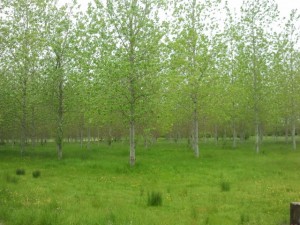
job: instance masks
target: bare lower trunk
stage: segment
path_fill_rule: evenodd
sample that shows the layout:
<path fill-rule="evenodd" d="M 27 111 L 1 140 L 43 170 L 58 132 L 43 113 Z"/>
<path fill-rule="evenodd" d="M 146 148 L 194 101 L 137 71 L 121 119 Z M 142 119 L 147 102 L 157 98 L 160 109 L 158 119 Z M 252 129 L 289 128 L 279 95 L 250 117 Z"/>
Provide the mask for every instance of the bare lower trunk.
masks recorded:
<path fill-rule="evenodd" d="M 135 125 L 134 121 L 130 121 L 130 166 L 134 166 L 135 164 L 135 159 L 136 161 L 135 154 Z"/>
<path fill-rule="evenodd" d="M 31 143 L 33 148 L 35 148 L 36 144 L 36 131 L 35 116 L 35 109 L 34 107 L 30 108 L 32 109 L 32 114 L 31 127 L 32 131 L 31 136 Z"/>
<path fill-rule="evenodd" d="M 285 141 L 287 145 L 288 143 L 288 135 L 289 131 L 288 130 L 288 121 L 289 120 L 285 119 Z"/>
<path fill-rule="evenodd" d="M 57 137 L 57 155 L 59 160 L 62 159 L 62 148 L 63 136 L 62 117 L 60 117 L 59 120 L 58 124 Z"/>
<path fill-rule="evenodd" d="M 255 137 L 256 135 L 255 140 L 255 148 L 257 153 L 259 153 L 260 149 L 260 138 L 259 129 L 259 125 L 257 122 L 255 129 Z"/>
<path fill-rule="evenodd" d="M 63 83 L 61 80 L 59 83 L 59 87 L 58 92 L 59 90 L 58 101 L 58 119 L 57 136 L 57 155 L 59 160 L 63 159 L 62 158 L 62 151 L 63 133 Z"/>
<path fill-rule="evenodd" d="M 263 129 L 261 125 L 259 128 L 259 139 L 260 137 L 259 142 L 260 144 L 263 143 L 263 137 L 264 139 L 263 134 Z"/>
<path fill-rule="evenodd" d="M 145 149 L 148 149 L 149 145 L 148 146 L 149 142 L 146 134 L 145 133 L 143 137 L 144 139 L 144 145 Z"/>
<path fill-rule="evenodd" d="M 112 126 L 110 123 L 108 133 L 108 145 L 111 146 L 112 144 L 113 139 L 112 132 Z"/>
<path fill-rule="evenodd" d="M 90 126 L 88 126 L 88 139 L 87 148 L 89 151 L 90 147 L 91 137 L 91 133 Z"/>
<path fill-rule="evenodd" d="M 61 160 L 62 158 L 62 143 L 58 143 L 57 145 L 57 149 L 58 159 Z"/>
<path fill-rule="evenodd" d="M 214 127 L 214 135 L 215 143 L 217 146 L 218 143 L 219 137 L 218 134 L 219 136 L 218 131 L 218 127 L 216 124 Z"/>
<path fill-rule="evenodd" d="M 233 121 L 233 146 L 232 144 L 233 148 L 236 148 L 237 146 L 236 141 L 237 143 L 237 135 L 235 121 Z"/>
<path fill-rule="evenodd" d="M 296 150 L 296 146 L 297 148 L 296 143 L 296 126 L 295 121 L 293 121 L 292 128 L 292 136 L 293 150 Z"/>
<path fill-rule="evenodd" d="M 99 147 L 100 141 L 100 130 L 98 126 L 97 130 L 97 134 L 98 142 L 97 141 Z"/>
<path fill-rule="evenodd" d="M 198 122 L 198 113 L 196 107 L 196 102 L 195 104 L 194 114 L 193 125 L 193 148 L 195 157 L 198 158 L 199 156 L 199 139 Z"/>
<path fill-rule="evenodd" d="M 277 127 L 276 125 L 275 130 L 273 133 L 273 139 L 276 143 L 278 141 L 277 136 Z"/>
<path fill-rule="evenodd" d="M 85 124 L 84 126 L 85 120 L 84 122 L 85 118 L 84 120 L 84 114 L 81 115 L 80 130 L 80 135 L 79 133 L 80 137 L 80 147 L 82 150 L 83 146 L 83 138 L 84 134 L 83 136 L 84 130 L 84 128 Z"/>
<path fill-rule="evenodd" d="M 80 133 L 80 147 L 83 148 L 83 131 L 81 128 Z"/>
<path fill-rule="evenodd" d="M 25 149 L 26 142 L 27 136 L 27 125 L 26 127 L 27 119 L 27 109 L 26 111 L 27 105 L 27 81 L 28 80 L 24 79 L 22 85 L 22 110 L 21 127 L 21 141 L 20 139 L 21 156 L 23 156 Z"/>
<path fill-rule="evenodd" d="M 206 118 L 204 116 L 203 120 L 203 124 L 202 122 L 203 128 L 203 137 L 204 143 L 207 143 L 207 137 L 206 124 L 206 120 L 205 122 Z"/>

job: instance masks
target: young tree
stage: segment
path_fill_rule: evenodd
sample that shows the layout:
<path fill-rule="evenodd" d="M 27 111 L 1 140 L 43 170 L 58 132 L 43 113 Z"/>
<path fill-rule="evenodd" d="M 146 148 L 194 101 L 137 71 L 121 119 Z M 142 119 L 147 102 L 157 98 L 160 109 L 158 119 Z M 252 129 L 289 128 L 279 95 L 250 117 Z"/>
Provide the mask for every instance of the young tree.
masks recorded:
<path fill-rule="evenodd" d="M 135 155 L 136 125 L 149 108 L 149 104 L 152 100 L 152 95 L 156 93 L 157 78 L 159 73 L 159 69 L 160 55 L 158 50 L 163 36 L 162 25 L 158 15 L 163 5 L 163 1 L 157 0 L 127 0 L 121 1 L 111 0 L 107 0 L 105 5 L 107 20 L 107 25 L 110 32 L 111 42 L 115 48 L 111 53 L 113 57 L 112 62 L 112 67 L 109 73 L 110 85 L 110 91 L 114 106 L 120 110 L 129 124 L 130 160 L 130 165 L 134 167 L 136 159 Z"/>
<path fill-rule="evenodd" d="M 203 98 L 205 95 L 205 83 L 210 77 L 211 70 L 214 66 L 213 51 L 212 43 L 213 29 L 216 28 L 214 18 L 218 4 L 218 1 L 206 1 L 204 4 L 194 0 L 186 2 L 175 2 L 174 7 L 174 13 L 173 30 L 171 34 L 174 38 L 173 42 L 171 45 L 172 50 L 171 55 L 171 65 L 174 71 L 174 76 L 178 76 L 179 79 L 173 79 L 176 81 L 180 81 L 176 84 L 181 86 L 182 90 L 182 94 L 187 93 L 187 102 L 185 106 L 192 109 L 192 146 L 194 151 L 195 157 L 199 158 L 199 146 L 198 142 L 199 138 L 199 107 L 204 108 L 203 104 L 204 104 Z"/>
<path fill-rule="evenodd" d="M 265 28 L 269 27 L 278 18 L 278 11 L 277 6 L 274 0 L 252 0 L 250 1 L 244 1 L 241 10 L 241 27 L 243 34 L 242 42 L 244 43 L 244 52 L 246 52 L 248 56 L 248 70 L 244 72 L 247 73 L 252 80 L 251 85 L 251 96 L 252 100 L 251 102 L 253 110 L 253 117 L 255 129 L 255 147 L 257 154 L 260 150 L 260 146 L 262 134 L 263 116 L 263 109 L 266 102 L 265 93 L 268 89 L 266 82 L 268 74 L 268 67 L 272 46 L 272 31 Z"/>
<path fill-rule="evenodd" d="M 13 95 L 17 103 L 14 109 L 18 114 L 20 129 L 21 154 L 24 154 L 25 147 L 29 134 L 29 124 L 28 117 L 30 106 L 34 106 L 32 88 L 37 79 L 39 68 L 38 64 L 40 60 L 39 55 L 41 48 L 40 32 L 41 18 L 43 18 L 45 5 L 43 1 L 34 0 L 26 1 L 11 1 L 3 0 L 1 5 L 2 9 L 2 17 L 1 30 L 6 31 L 4 39 L 5 47 L 3 50 L 3 54 L 5 65 L 1 67 L 6 69 L 3 70 L 5 76 L 9 77 L 10 89 L 10 95 Z"/>
<path fill-rule="evenodd" d="M 53 100 L 53 110 L 55 111 L 56 123 L 56 137 L 57 153 L 58 159 L 62 159 L 62 151 L 64 123 L 64 115 L 67 110 L 67 102 L 68 98 L 73 92 L 71 83 L 69 77 L 75 68 L 73 63 L 75 62 L 76 54 L 76 37 L 75 26 L 72 20 L 72 17 L 75 12 L 75 7 L 79 7 L 75 3 L 70 7 L 66 6 L 58 7 L 55 0 L 50 2 L 48 2 L 47 14 L 45 18 L 44 29 L 45 46 L 46 50 L 44 57 L 48 60 L 48 76 L 47 78 Z"/>
<path fill-rule="evenodd" d="M 278 42 L 276 56 L 274 60 L 277 75 L 279 78 L 277 84 L 277 90 L 279 90 L 279 94 L 280 104 L 282 112 L 283 118 L 289 124 L 291 129 L 292 143 L 293 149 L 296 150 L 296 130 L 297 122 L 299 117 L 300 101 L 299 97 L 295 93 L 299 93 L 299 85 L 300 79 L 299 75 L 300 71 L 300 59 L 299 57 L 300 53 L 299 49 L 300 31 L 299 22 L 300 24 L 300 15 L 296 10 L 292 10 L 289 17 L 284 25 L 283 30 L 278 37 Z"/>

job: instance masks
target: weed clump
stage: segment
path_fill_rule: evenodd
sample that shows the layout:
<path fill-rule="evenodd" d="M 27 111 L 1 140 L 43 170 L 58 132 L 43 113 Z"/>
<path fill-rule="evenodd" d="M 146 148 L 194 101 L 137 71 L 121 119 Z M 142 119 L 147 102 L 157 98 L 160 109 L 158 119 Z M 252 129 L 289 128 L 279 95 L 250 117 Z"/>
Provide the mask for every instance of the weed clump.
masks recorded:
<path fill-rule="evenodd" d="M 240 224 L 245 224 L 249 223 L 250 220 L 248 215 L 241 214 L 240 219 Z"/>
<path fill-rule="evenodd" d="M 34 170 L 36 171 L 33 171 L 32 175 L 35 179 L 36 178 L 40 177 L 41 174 L 39 170 Z"/>
<path fill-rule="evenodd" d="M 229 192 L 230 190 L 230 183 L 226 181 L 222 181 L 221 184 L 221 191 L 224 192 Z"/>
<path fill-rule="evenodd" d="M 16 175 L 25 175 L 25 170 L 23 169 L 18 168 L 17 170 L 16 168 Z"/>
<path fill-rule="evenodd" d="M 153 191 L 150 193 L 148 193 L 148 198 L 147 205 L 150 206 L 161 206 L 162 204 L 162 194 L 159 192 L 153 192 Z"/>
<path fill-rule="evenodd" d="M 6 182 L 11 183 L 17 184 L 18 182 L 18 178 L 14 176 L 12 176 L 8 174 L 6 174 L 5 178 Z"/>

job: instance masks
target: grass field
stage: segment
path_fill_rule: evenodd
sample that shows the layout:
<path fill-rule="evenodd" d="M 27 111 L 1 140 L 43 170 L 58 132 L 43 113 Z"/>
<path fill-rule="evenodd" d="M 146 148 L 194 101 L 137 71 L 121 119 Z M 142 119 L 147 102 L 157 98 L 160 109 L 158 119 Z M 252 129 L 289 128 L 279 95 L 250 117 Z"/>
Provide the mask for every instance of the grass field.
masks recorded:
<path fill-rule="evenodd" d="M 27 151 L 26 155 L 21 159 L 18 148 L 13 149 L 9 146 L 0 146 L 0 224 L 9 225 L 46 225 L 57 224 L 66 225 L 70 224 L 95 225 L 140 225 L 158 225 L 231 224 L 284 225 L 289 223 L 289 203 L 295 201 L 300 201 L 300 151 L 291 151 L 289 146 L 283 143 L 266 142 L 263 146 L 261 154 L 256 154 L 251 143 L 246 144 L 235 150 L 223 145 L 205 144 L 200 144 L 201 158 L 195 159 L 185 143 L 176 144 L 162 141 L 146 150 L 140 145 L 137 149 L 137 166 L 131 169 L 128 165 L 128 146 L 117 142 L 111 148 L 104 144 L 92 146 L 90 150 L 81 150 L 78 144 L 65 144 L 64 149 L 64 158 L 61 162 L 56 159 L 56 154 L 54 145 L 50 143 L 46 146 Z M 162 198 L 162 206 L 148 206 L 148 199 L 152 192 L 158 193 Z M 25 175 L 16 175 L 16 169 L 24 169 Z M 35 178 L 31 175 L 36 170 L 40 171 L 40 176 Z"/>

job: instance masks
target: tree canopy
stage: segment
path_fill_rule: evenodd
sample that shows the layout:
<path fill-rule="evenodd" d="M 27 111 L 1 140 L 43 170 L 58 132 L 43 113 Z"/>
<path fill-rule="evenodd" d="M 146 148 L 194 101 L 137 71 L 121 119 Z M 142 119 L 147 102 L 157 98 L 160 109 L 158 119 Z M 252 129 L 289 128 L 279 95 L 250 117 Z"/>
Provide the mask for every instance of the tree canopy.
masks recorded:
<path fill-rule="evenodd" d="M 217 144 L 220 137 L 231 137 L 234 148 L 248 137 L 255 136 L 255 151 L 259 152 L 263 136 L 268 135 L 292 137 L 292 147 L 296 150 L 296 138 L 299 119 L 300 100 L 299 96 L 300 68 L 300 16 L 297 10 L 292 10 L 288 18 L 280 18 L 276 1 L 258 0 L 244 1 L 238 14 L 230 9 L 226 3 L 218 0 L 203 1 L 141 0 L 108 0 L 104 1 L 94 0 L 85 11 L 81 11 L 77 2 L 59 7 L 56 0 L 2 0 L 0 7 L 0 142 L 19 143 L 22 155 L 28 145 L 35 146 L 37 142 L 44 143 L 47 139 L 56 141 L 58 158 L 62 159 L 62 148 L 64 140 L 79 140 L 83 146 L 83 139 L 112 142 L 118 140 L 127 140 L 130 147 L 129 165 L 135 165 L 135 153 L 137 140 L 143 139 L 146 147 L 160 137 L 173 139 L 186 138 L 196 157 L 200 157 L 199 138 L 204 140 L 213 136 Z"/>

